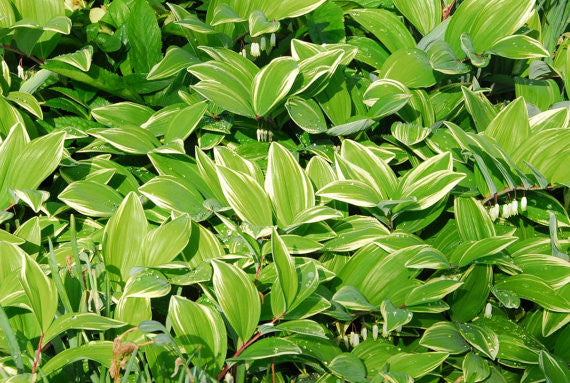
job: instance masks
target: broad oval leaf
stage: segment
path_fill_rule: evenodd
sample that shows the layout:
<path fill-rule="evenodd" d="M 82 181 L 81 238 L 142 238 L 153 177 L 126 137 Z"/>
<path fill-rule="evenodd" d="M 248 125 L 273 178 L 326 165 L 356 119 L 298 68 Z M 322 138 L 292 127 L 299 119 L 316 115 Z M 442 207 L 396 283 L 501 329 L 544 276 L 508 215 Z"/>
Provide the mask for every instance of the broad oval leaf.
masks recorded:
<path fill-rule="evenodd" d="M 255 331 L 258 323 L 261 311 L 261 306 L 257 289 L 253 283 L 248 277 L 245 272 L 233 265 L 228 264 L 223 261 L 215 259 L 211 261 L 214 271 L 212 281 L 216 297 L 220 306 L 228 321 L 237 334 L 242 343 L 247 341 Z"/>
<path fill-rule="evenodd" d="M 254 113 L 258 116 L 266 116 L 287 94 L 293 85 L 299 71 L 297 63 L 294 59 L 286 57 L 281 57 L 273 60 L 256 75 L 251 86 L 252 102 Z"/>

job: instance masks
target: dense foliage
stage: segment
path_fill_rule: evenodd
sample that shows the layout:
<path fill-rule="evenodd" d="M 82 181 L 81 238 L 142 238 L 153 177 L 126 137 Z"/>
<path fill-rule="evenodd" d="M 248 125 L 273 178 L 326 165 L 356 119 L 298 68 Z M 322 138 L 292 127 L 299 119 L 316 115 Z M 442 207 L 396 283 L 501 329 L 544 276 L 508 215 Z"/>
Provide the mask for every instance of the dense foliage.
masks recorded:
<path fill-rule="evenodd" d="M 171 1 L 155 0 L 0 0 L 0 382 L 208 382 L 218 380 L 241 382 L 570 382 L 570 270 L 568 265 L 570 185 L 570 55 L 567 32 L 570 4 L 567 0 L 237 0 Z"/>

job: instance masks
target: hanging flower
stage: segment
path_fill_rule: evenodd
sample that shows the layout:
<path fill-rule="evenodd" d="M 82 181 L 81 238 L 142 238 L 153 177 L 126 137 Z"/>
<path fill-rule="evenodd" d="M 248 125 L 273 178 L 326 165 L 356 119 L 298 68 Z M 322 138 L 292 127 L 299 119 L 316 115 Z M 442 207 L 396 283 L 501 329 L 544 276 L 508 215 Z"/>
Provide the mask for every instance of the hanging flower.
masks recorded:
<path fill-rule="evenodd" d="M 260 50 L 259 43 L 255 42 L 253 43 L 252 43 L 250 48 L 250 52 L 253 57 L 259 57 L 260 55 Z"/>
<path fill-rule="evenodd" d="M 272 33 L 270 37 L 270 46 L 272 47 L 276 46 L 276 37 L 275 33 Z"/>
<path fill-rule="evenodd" d="M 527 207 L 527 200 L 526 196 L 523 196 L 521 200 L 521 211 L 526 211 Z"/>

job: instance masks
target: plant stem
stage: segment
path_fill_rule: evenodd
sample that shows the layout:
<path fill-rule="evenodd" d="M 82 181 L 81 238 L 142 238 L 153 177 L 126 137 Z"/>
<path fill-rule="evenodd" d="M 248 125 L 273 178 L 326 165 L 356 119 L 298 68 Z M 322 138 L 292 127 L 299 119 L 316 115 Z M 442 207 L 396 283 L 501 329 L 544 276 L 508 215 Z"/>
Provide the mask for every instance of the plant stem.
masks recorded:
<path fill-rule="evenodd" d="M 242 345 L 235 353 L 232 357 L 233 358 L 234 358 L 240 355 L 241 353 L 262 336 L 262 333 L 258 331 L 253 337 Z M 220 381 L 231 367 L 229 364 L 226 364 L 226 367 L 224 367 L 217 377 L 217 380 Z M 284 311 L 273 319 L 270 323 L 273 324 L 279 320 L 285 315 L 286 311 Z"/>
<path fill-rule="evenodd" d="M 488 202 L 492 200 L 496 200 L 499 197 L 506 194 L 516 191 L 524 191 L 539 190 L 539 188 L 536 184 L 535 186 L 528 188 L 526 188 L 522 186 L 521 187 L 509 188 L 508 187 L 501 191 L 497 192 L 497 193 L 486 198 L 482 200 L 482 204 L 486 204 Z M 550 185 L 545 188 L 548 189 L 552 189 L 553 187 L 554 186 Z"/>
<path fill-rule="evenodd" d="M 10 51 L 19 55 L 27 58 L 33 61 L 39 65 L 41 65 L 44 63 L 43 60 L 37 58 L 33 56 L 27 54 L 15 48 L 13 48 L 7 45 L 0 45 L 0 49 L 3 50 Z"/>
<path fill-rule="evenodd" d="M 37 349 L 36 354 L 35 360 L 34 361 L 32 370 L 32 374 L 35 374 L 36 372 L 37 367 L 39 363 L 40 357 L 41 359 L 42 345 L 44 337 L 44 333 L 42 331 L 40 338 Z"/>

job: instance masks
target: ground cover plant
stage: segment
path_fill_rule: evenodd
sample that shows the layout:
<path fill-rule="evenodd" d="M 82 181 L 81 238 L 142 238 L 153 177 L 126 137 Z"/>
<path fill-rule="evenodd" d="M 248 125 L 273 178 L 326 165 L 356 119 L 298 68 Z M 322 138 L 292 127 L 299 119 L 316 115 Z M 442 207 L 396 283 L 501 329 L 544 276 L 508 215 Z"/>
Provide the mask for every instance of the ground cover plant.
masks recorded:
<path fill-rule="evenodd" d="M 570 382 L 570 275 L 568 262 L 570 186 L 570 53 L 567 33 L 570 4 L 564 0 L 215 0 L 192 1 L 130 0 L 0 0 L 0 382 L 424 382 Z"/>

